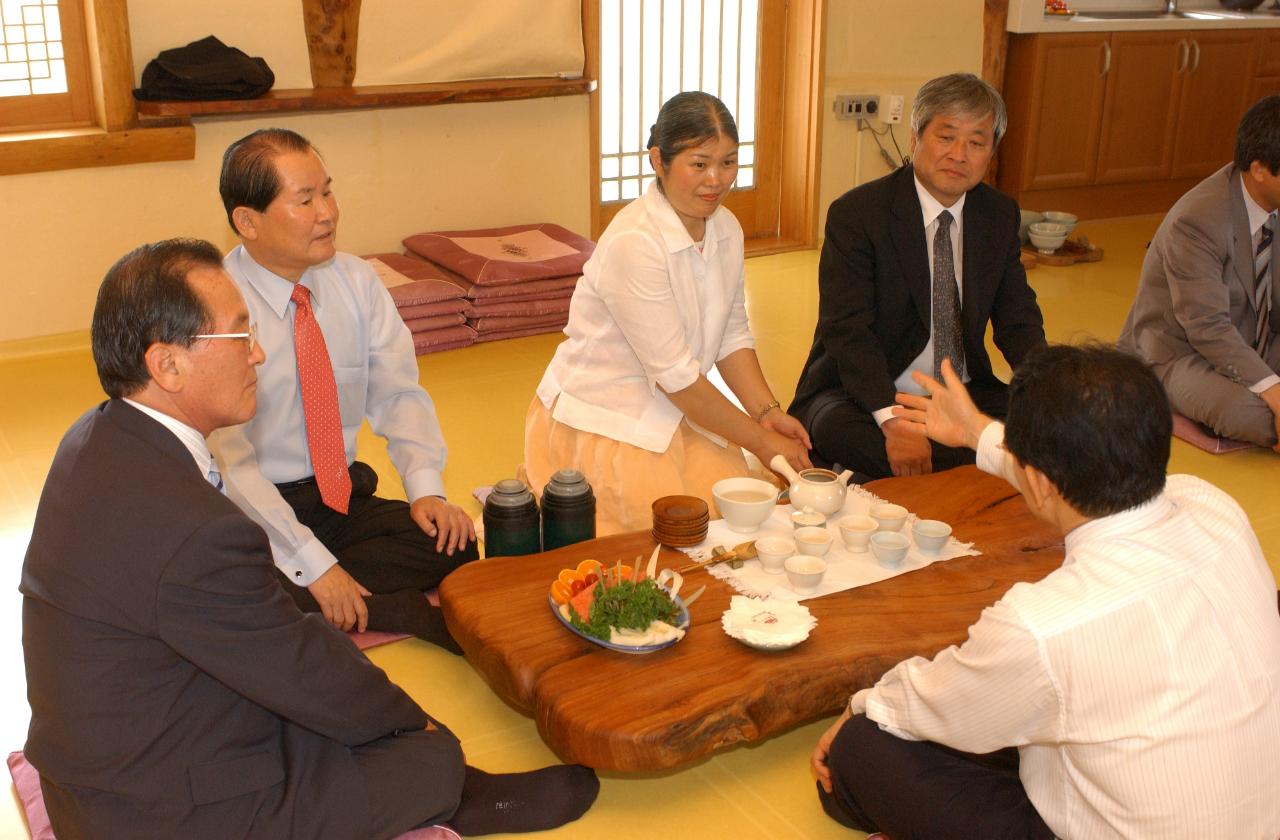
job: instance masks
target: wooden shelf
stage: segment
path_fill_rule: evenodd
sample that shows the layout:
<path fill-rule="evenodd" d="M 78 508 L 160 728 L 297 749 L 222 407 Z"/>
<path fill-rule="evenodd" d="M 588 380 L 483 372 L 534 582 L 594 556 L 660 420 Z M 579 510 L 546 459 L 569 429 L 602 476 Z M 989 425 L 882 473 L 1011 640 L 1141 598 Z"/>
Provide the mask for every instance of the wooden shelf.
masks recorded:
<path fill-rule="evenodd" d="M 200 101 L 137 101 L 137 110 L 141 118 L 165 118 L 267 113 L 276 113 L 421 106 L 453 103 L 498 101 L 586 94 L 594 90 L 597 82 L 587 79 L 532 78 L 528 79 L 498 79 L 440 83 L 330 88 L 278 89 L 255 99 Z"/>

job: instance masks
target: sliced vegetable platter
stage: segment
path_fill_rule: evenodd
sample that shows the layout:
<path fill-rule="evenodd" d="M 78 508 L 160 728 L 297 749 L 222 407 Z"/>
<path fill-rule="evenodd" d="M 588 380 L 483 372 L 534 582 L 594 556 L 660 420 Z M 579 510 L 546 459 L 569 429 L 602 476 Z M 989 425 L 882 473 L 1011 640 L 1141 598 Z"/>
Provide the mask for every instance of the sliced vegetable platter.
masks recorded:
<path fill-rule="evenodd" d="M 655 571 L 658 552 L 656 548 L 646 570 L 639 570 L 639 558 L 634 566 L 616 562 L 608 567 L 595 560 L 585 560 L 574 569 L 563 569 L 550 587 L 548 602 L 554 615 L 569 630 L 584 639 L 607 649 L 630 654 L 649 653 L 672 646 L 682 639 L 690 625 L 688 609 L 678 595 L 683 578 L 673 570 Z"/>

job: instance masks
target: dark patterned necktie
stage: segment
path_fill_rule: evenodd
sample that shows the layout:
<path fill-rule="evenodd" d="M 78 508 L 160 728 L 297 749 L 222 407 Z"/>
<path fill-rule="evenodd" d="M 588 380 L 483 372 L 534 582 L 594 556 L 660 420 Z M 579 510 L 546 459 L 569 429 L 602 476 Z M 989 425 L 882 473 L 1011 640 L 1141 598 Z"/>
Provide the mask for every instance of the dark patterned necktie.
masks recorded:
<path fill-rule="evenodd" d="M 950 358 L 957 376 L 964 377 L 964 355 L 960 300 L 955 276 L 953 251 L 949 230 L 954 217 L 945 209 L 937 218 L 938 224 L 934 239 L 932 291 L 932 311 L 934 354 L 934 377 L 941 380 L 941 364 L 943 359 Z"/>
<path fill-rule="evenodd" d="M 1255 251 L 1255 286 L 1253 302 L 1257 319 L 1254 347 L 1265 360 L 1268 352 L 1271 337 L 1270 320 L 1272 297 L 1273 273 L 1270 269 L 1272 244 L 1277 216 L 1273 213 L 1268 217 L 1260 231 L 1259 242 Z"/>

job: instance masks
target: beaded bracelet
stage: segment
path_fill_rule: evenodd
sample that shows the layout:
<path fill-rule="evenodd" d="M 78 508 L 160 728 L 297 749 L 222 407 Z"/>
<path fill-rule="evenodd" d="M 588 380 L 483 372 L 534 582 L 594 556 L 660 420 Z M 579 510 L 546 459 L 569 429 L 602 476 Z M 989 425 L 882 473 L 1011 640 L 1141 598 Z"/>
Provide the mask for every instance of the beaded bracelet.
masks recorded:
<path fill-rule="evenodd" d="M 780 408 L 780 402 L 775 398 L 758 413 L 755 418 L 758 423 L 763 421 L 763 418 L 772 410 L 776 408 Z"/>

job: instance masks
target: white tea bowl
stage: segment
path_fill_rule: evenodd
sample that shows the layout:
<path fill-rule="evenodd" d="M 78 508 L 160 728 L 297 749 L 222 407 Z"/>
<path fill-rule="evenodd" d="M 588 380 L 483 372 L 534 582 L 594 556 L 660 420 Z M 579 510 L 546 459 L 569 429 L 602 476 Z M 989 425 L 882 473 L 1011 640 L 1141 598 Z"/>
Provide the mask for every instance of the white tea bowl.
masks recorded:
<path fill-rule="evenodd" d="M 804 527 L 794 530 L 794 539 L 797 550 L 800 554 L 820 557 L 826 555 L 833 541 L 833 535 L 824 527 Z"/>
<path fill-rule="evenodd" d="M 872 552 L 880 564 L 886 568 L 895 569 L 900 567 L 907 554 L 910 544 L 909 540 L 901 533 L 881 531 L 873 534 L 870 540 L 870 545 Z"/>
<path fill-rule="evenodd" d="M 796 544 L 791 540 L 779 537 L 766 537 L 756 540 L 755 545 L 758 558 L 765 572 L 772 574 L 781 574 L 784 569 L 784 561 L 796 553 Z"/>
<path fill-rule="evenodd" d="M 878 530 L 879 526 L 877 521 L 868 516 L 850 515 L 842 518 L 837 522 L 845 546 L 851 551 L 860 553 L 867 551 L 869 540 L 872 534 Z"/>
<path fill-rule="evenodd" d="M 796 555 L 787 559 L 784 564 L 785 570 L 792 590 L 798 594 L 812 594 L 816 592 L 827 567 L 827 562 L 819 557 Z"/>
<path fill-rule="evenodd" d="M 912 536 L 917 547 L 924 553 L 933 554 L 939 553 L 946 544 L 950 536 L 952 529 L 947 523 L 937 520 L 917 520 L 912 527 Z"/>
<path fill-rule="evenodd" d="M 897 531 L 903 528 L 908 512 L 904 506 L 888 503 L 882 503 L 871 506 L 870 515 L 876 522 L 880 531 Z"/>
<path fill-rule="evenodd" d="M 747 477 L 731 477 L 716 482 L 712 488 L 712 494 L 721 515 L 731 530 L 742 533 L 753 533 L 772 513 L 776 507 L 778 492 L 777 488 L 763 480 Z"/>

